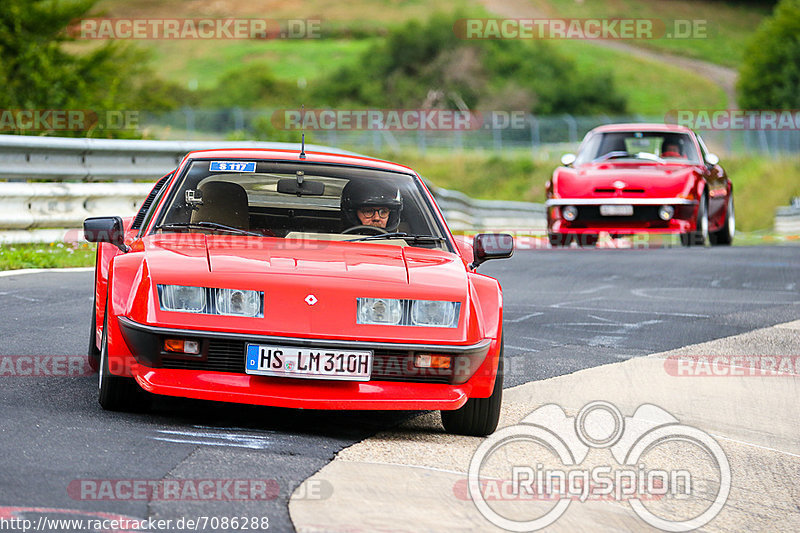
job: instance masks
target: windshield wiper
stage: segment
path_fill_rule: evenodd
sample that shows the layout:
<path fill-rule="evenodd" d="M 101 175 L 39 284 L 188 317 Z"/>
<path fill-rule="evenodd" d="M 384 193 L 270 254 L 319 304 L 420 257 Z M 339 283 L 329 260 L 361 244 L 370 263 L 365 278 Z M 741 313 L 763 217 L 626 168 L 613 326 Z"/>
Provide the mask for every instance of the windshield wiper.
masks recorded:
<path fill-rule="evenodd" d="M 416 243 L 432 243 L 443 242 L 444 238 L 431 235 L 414 235 L 402 232 L 371 235 L 359 238 L 346 240 L 346 242 L 353 242 L 377 240 L 388 239 L 402 239 Z"/>
<path fill-rule="evenodd" d="M 164 224 L 156 227 L 155 229 L 167 230 L 180 229 L 208 229 L 224 231 L 231 233 L 253 236 L 261 237 L 261 234 L 230 226 L 213 222 L 201 221 L 202 222 L 186 223 L 178 223 Z"/>

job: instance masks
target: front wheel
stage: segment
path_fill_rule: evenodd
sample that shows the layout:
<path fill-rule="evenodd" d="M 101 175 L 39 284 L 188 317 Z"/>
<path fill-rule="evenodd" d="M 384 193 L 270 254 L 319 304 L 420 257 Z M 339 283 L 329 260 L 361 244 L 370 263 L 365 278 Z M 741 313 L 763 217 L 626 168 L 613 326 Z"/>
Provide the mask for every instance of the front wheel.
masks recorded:
<path fill-rule="evenodd" d="M 100 365 L 100 351 L 97 347 L 96 342 L 96 300 L 94 300 L 92 307 L 92 316 L 90 330 L 89 343 L 87 357 L 89 366 L 94 372 L 98 372 Z"/>
<path fill-rule="evenodd" d="M 709 238 L 712 245 L 731 245 L 735 234 L 735 213 L 733 197 L 730 193 L 727 204 L 725 223 L 722 228 L 716 232 L 710 233 Z"/>
<path fill-rule="evenodd" d="M 503 390 L 503 343 L 501 339 L 501 345 L 496 378 L 492 394 L 487 398 L 470 398 L 459 410 L 441 411 L 441 417 L 444 428 L 448 433 L 482 437 L 493 433 L 497 427 L 499 421 Z"/>
<path fill-rule="evenodd" d="M 108 318 L 108 308 L 106 304 L 99 359 L 98 386 L 98 400 L 103 409 L 113 411 L 130 411 L 145 410 L 148 406 L 148 399 L 132 378 L 116 376 L 109 371 L 109 364 L 107 330 Z"/>
<path fill-rule="evenodd" d="M 708 220 L 707 201 L 704 195 L 700 201 L 696 223 L 695 231 L 691 231 L 681 235 L 681 241 L 684 246 L 705 246 L 709 243 Z"/>

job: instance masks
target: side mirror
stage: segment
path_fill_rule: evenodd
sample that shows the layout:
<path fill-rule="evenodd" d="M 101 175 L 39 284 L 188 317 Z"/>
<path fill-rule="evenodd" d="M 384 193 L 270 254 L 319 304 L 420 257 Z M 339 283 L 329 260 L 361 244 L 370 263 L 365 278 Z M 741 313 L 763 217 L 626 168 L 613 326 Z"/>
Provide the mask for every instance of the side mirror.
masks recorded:
<path fill-rule="evenodd" d="M 712 153 L 708 153 L 705 158 L 705 162 L 706 161 L 708 165 L 714 166 L 718 164 L 720 160 L 720 159 L 717 155 Z"/>
<path fill-rule="evenodd" d="M 569 166 L 573 164 L 576 159 L 576 155 L 571 153 L 567 153 L 562 156 L 560 162 L 561 160 L 562 165 L 567 166 Z"/>
<path fill-rule="evenodd" d="M 112 244 L 124 252 L 129 252 L 128 246 L 124 244 L 124 237 L 125 235 L 122 217 L 115 216 L 113 217 L 94 217 L 85 219 L 83 227 L 84 237 L 88 242 L 103 243 L 103 242 Z"/>
<path fill-rule="evenodd" d="M 473 245 L 473 261 L 469 266 L 474 269 L 487 260 L 493 259 L 510 258 L 513 254 L 514 244 L 513 237 L 508 234 L 478 234 L 474 236 Z"/>

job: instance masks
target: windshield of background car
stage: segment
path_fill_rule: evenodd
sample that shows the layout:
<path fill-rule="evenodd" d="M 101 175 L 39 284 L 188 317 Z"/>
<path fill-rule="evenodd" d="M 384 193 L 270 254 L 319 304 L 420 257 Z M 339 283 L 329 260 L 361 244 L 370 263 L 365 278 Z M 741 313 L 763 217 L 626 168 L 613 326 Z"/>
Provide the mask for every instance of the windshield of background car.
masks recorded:
<path fill-rule="evenodd" d="M 225 160 L 194 160 L 172 190 L 155 226 L 155 231 L 168 232 L 186 231 L 212 233 L 241 234 L 280 238 L 345 241 L 370 237 L 363 241 L 402 246 L 409 245 L 450 250 L 443 227 L 417 176 L 367 168 L 301 163 L 229 159 Z M 369 200 L 365 210 L 374 212 L 371 224 L 379 228 L 365 227 L 356 216 L 355 209 L 342 209 L 342 193 L 346 191 L 358 190 L 360 194 L 348 195 L 357 201 Z M 378 239 L 379 234 L 394 232 L 436 237 L 428 240 Z M 388 209 L 381 210 L 381 200 L 392 196 Z"/>
<path fill-rule="evenodd" d="M 662 132 L 632 131 L 630 132 L 611 132 L 597 133 L 586 140 L 577 157 L 575 164 L 583 164 L 592 161 L 612 152 L 627 152 L 633 160 L 636 154 L 642 152 L 658 156 L 670 162 L 682 162 L 690 164 L 697 164 L 701 162 L 696 146 L 690 135 L 683 133 Z M 624 156 L 617 159 L 626 159 Z"/>

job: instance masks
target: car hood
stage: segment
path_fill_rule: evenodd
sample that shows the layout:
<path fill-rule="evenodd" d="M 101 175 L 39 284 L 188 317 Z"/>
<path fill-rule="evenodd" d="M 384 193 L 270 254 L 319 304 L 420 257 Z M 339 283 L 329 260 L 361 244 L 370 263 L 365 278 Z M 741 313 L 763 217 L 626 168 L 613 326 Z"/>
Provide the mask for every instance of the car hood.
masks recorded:
<path fill-rule="evenodd" d="M 584 165 L 569 173 L 562 173 L 557 181 L 557 194 L 563 198 L 577 198 L 599 196 L 609 196 L 674 197 L 687 192 L 695 172 L 694 167 L 685 165 L 645 163 L 629 164 L 598 163 Z"/>
<path fill-rule="evenodd" d="M 162 311 L 153 306 L 148 320 L 175 326 L 187 327 L 186 321 L 213 329 L 228 331 L 247 331 L 262 334 L 337 337 L 351 337 L 355 332 L 363 338 L 383 339 L 392 336 L 407 341 L 409 330 L 420 330 L 419 337 L 429 341 L 432 328 L 355 325 L 357 297 L 379 297 L 454 301 L 461 302 L 462 316 L 467 313 L 469 292 L 466 270 L 459 256 L 451 253 L 420 248 L 366 243 L 346 243 L 331 241 L 295 241 L 272 238 L 190 234 L 167 234 L 147 238 L 145 245 L 147 269 L 153 284 L 173 284 L 263 290 L 265 294 L 264 319 L 196 315 Z M 463 319 L 459 327 L 444 331 L 444 337 L 453 340 L 464 339 Z M 397 329 L 405 331 L 397 337 Z"/>

